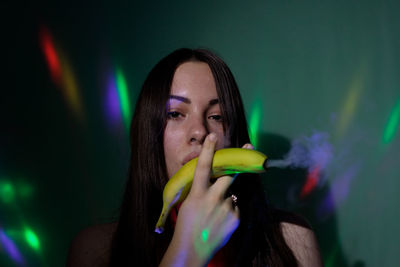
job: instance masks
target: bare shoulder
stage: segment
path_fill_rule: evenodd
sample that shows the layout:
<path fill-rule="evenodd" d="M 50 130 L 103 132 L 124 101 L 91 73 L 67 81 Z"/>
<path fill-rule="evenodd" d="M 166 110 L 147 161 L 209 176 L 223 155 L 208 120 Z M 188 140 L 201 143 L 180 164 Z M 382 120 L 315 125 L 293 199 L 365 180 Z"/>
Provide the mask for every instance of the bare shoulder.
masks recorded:
<path fill-rule="evenodd" d="M 317 239 L 309 223 L 302 217 L 296 214 L 288 212 L 279 211 L 278 219 L 279 218 L 283 236 L 287 244 L 292 250 L 300 265 L 301 266 L 305 266 L 316 267 L 323 266 L 322 260 Z"/>
<path fill-rule="evenodd" d="M 68 267 L 79 266 L 107 266 L 110 254 L 110 247 L 113 234 L 116 228 L 117 224 L 116 222 L 113 223 L 101 224 L 88 227 L 80 231 L 75 237 L 71 243 L 68 254 L 67 265 Z"/>

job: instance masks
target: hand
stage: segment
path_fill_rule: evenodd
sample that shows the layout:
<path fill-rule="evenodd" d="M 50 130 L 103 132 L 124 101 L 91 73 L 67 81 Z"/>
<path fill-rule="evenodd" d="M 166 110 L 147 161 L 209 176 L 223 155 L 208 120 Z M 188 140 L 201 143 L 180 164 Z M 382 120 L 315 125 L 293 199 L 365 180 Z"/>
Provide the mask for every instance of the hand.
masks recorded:
<path fill-rule="evenodd" d="M 232 207 L 232 201 L 230 197 L 224 199 L 225 192 L 234 179 L 230 176 L 225 176 L 218 178 L 212 185 L 210 182 L 210 174 L 216 141 L 216 134 L 209 134 L 205 140 L 200 154 L 198 160 L 191 189 L 185 201 L 183 202 L 178 215 L 174 235 L 166 253 L 163 258 L 161 266 L 165 265 L 184 266 L 190 264 L 190 266 L 202 266 L 206 264 L 219 249 L 225 245 L 238 226 L 240 221 L 239 216 L 239 210 L 237 206 Z M 243 148 L 252 148 L 251 144 L 246 144 Z"/>

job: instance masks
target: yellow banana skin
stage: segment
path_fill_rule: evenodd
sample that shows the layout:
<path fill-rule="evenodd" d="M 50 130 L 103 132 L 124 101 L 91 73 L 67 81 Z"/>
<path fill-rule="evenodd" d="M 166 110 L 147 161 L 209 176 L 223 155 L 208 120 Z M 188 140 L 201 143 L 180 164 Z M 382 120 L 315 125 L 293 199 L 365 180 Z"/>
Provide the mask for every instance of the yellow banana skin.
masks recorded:
<path fill-rule="evenodd" d="M 217 178 L 221 176 L 239 173 L 260 173 L 266 171 L 266 162 L 267 156 L 260 152 L 255 150 L 239 148 L 225 148 L 215 152 L 213 157 L 211 178 Z M 187 196 L 191 187 L 198 158 L 194 158 L 179 169 L 174 176 L 171 177 L 165 187 L 163 193 L 163 206 L 161 214 L 156 225 L 155 233 L 163 233 L 165 222 L 172 208 L 177 204 L 183 201 Z"/>

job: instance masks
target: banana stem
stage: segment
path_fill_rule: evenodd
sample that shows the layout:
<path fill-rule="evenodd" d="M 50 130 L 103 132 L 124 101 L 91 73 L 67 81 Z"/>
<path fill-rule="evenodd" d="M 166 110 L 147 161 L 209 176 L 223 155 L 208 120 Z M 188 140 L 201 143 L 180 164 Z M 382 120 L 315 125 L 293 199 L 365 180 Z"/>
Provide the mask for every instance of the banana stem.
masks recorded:
<path fill-rule="evenodd" d="M 269 158 L 265 159 L 264 164 L 263 162 L 263 166 L 264 170 L 267 170 L 268 166 L 269 167 L 267 163 L 268 159 Z"/>

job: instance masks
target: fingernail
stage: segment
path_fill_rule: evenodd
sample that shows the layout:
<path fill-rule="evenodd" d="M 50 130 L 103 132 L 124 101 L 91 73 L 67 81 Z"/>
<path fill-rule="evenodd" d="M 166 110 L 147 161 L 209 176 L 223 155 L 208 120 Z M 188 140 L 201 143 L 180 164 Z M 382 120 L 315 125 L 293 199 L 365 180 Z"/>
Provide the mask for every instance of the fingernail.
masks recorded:
<path fill-rule="evenodd" d="M 215 142 L 217 138 L 215 133 L 210 133 L 209 136 L 209 140 L 213 142 Z"/>

